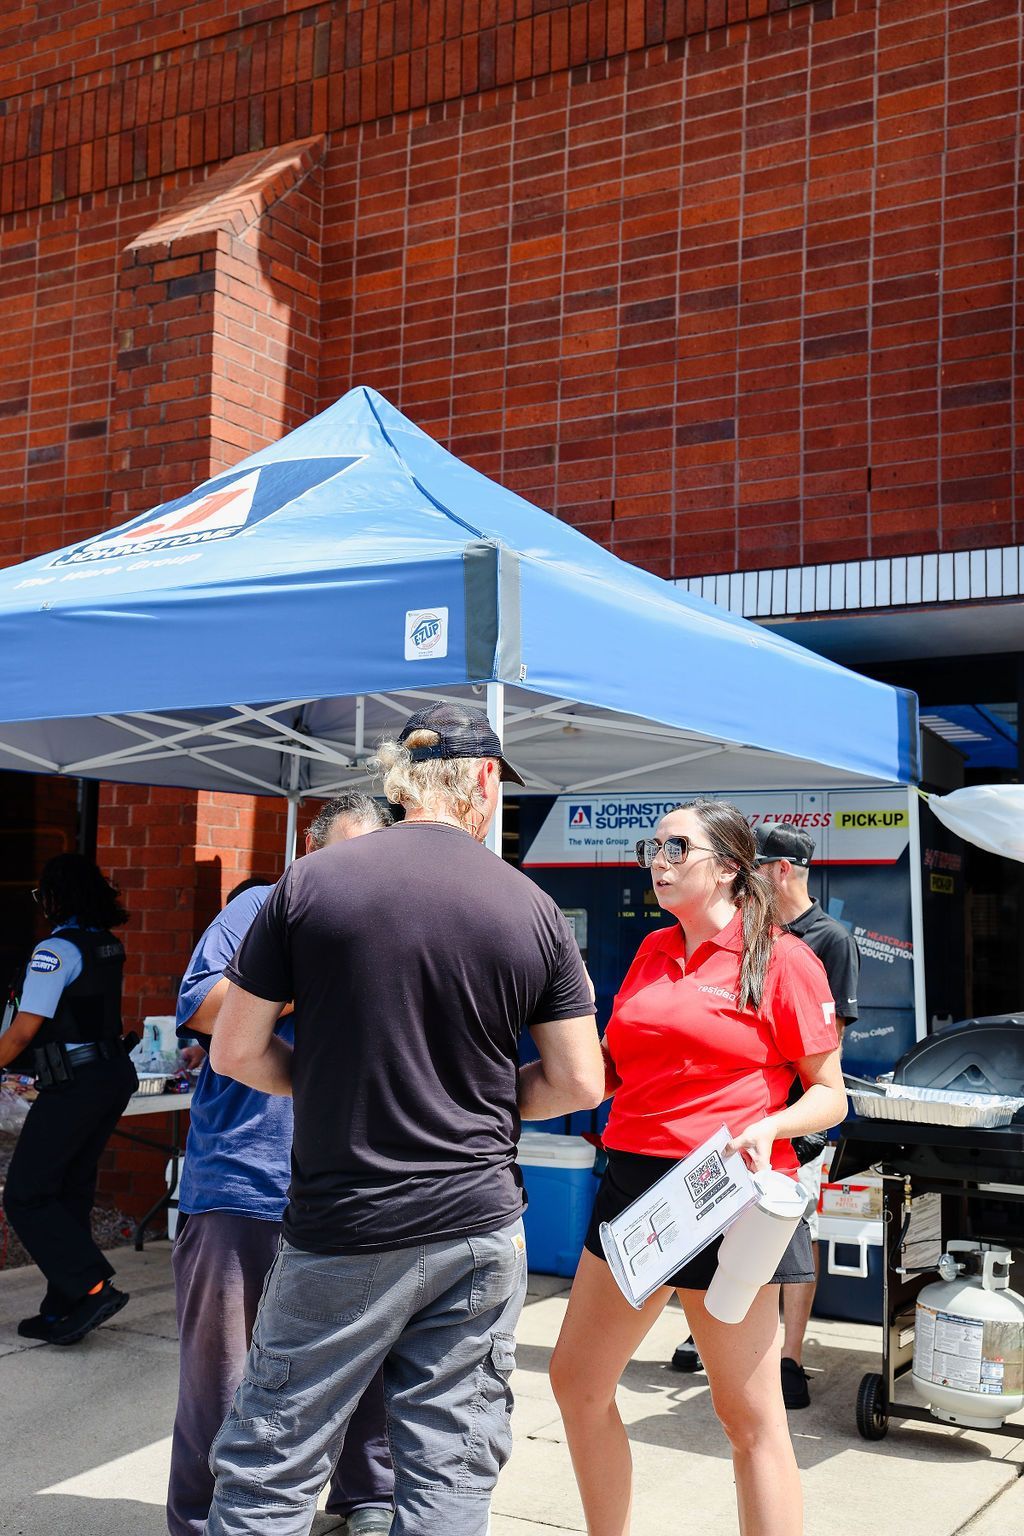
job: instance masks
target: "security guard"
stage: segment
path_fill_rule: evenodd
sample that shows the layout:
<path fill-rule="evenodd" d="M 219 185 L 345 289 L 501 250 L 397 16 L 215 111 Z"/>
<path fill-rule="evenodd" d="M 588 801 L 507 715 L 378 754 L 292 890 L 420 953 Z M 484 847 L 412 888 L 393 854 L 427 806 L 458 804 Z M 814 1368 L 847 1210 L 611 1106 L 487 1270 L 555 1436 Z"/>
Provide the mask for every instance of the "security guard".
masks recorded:
<path fill-rule="evenodd" d="M 92 1239 L 90 1222 L 99 1158 L 138 1081 L 122 1040 L 121 999 L 124 947 L 110 930 L 128 920 L 116 892 L 91 859 L 70 852 L 51 859 L 42 870 L 39 888 L 33 894 L 53 928 L 51 938 L 36 945 L 26 971 L 17 1013 L 0 1039 L 0 1067 L 12 1065 L 37 1077 L 38 1094 L 26 1118 L 10 1165 L 3 1201 L 8 1221 L 48 1281 L 39 1314 L 18 1324 L 18 1334 L 56 1344 L 74 1344 L 121 1309 L 130 1298 L 111 1284 L 114 1271 Z"/>

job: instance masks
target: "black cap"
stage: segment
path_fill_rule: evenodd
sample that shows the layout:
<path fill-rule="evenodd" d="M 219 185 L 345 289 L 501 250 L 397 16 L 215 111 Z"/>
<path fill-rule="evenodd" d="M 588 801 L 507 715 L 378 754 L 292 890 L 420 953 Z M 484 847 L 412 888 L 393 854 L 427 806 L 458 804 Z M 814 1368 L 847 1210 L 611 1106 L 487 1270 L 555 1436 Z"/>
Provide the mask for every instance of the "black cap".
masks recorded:
<path fill-rule="evenodd" d="M 502 780 L 524 785 L 524 780 L 503 756 L 501 742 L 483 711 L 468 705 L 454 702 L 436 702 L 408 718 L 399 736 L 399 742 L 403 744 L 411 733 L 421 730 L 434 732 L 440 738 L 436 744 L 411 748 L 410 757 L 416 762 L 462 758 L 493 758 L 500 763 Z"/>
<path fill-rule="evenodd" d="M 815 848 L 815 841 L 806 833 L 794 827 L 778 823 L 757 826 L 752 829 L 757 849 L 755 866 L 784 859 L 796 866 L 806 867 L 810 865 Z"/>

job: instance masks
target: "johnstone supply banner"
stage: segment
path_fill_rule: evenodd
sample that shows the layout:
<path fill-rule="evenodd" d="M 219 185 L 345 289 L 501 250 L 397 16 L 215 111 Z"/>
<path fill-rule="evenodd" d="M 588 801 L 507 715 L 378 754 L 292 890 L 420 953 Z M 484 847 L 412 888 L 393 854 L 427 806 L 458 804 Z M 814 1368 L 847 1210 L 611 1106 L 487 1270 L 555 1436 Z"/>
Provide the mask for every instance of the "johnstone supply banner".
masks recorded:
<path fill-rule="evenodd" d="M 909 843 L 909 817 L 905 792 L 880 790 L 723 795 L 743 811 L 751 825 L 777 823 L 802 828 L 816 841 L 815 864 L 894 865 Z M 680 803 L 678 795 L 601 795 L 559 796 L 522 861 L 524 869 L 598 864 L 633 867 L 635 841 L 650 834 L 660 818 Z"/>
<path fill-rule="evenodd" d="M 808 889 L 827 911 L 853 933 L 861 954 L 859 1017 L 846 1030 L 843 1055 L 846 1070 L 872 1077 L 889 1069 L 915 1042 L 914 990 L 910 884 L 910 830 L 906 791 L 844 791 L 736 794 L 722 795 L 740 808 L 752 825 L 779 823 L 804 829 L 816 842 Z M 561 795 L 554 802 L 523 858 L 522 866 L 544 885 L 543 870 L 579 870 L 580 889 L 573 902 L 587 908 L 586 882 L 627 868 L 646 881 L 634 862 L 634 843 L 652 833 L 659 819 L 680 802 L 677 794 L 603 795 Z"/>

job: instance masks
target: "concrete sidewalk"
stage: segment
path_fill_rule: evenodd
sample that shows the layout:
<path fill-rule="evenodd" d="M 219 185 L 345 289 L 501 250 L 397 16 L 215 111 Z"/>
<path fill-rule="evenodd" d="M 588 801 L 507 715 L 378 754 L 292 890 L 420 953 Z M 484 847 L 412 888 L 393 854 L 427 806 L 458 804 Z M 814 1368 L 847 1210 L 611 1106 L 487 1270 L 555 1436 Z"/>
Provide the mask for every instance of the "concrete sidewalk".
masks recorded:
<path fill-rule="evenodd" d="M 168 1244 L 157 1240 L 140 1254 L 121 1248 L 110 1256 L 133 1300 L 117 1318 L 78 1346 L 60 1349 L 18 1339 L 15 1322 L 35 1310 L 41 1286 L 32 1268 L 0 1274 L 0 1525 L 3 1536 L 165 1536 L 163 1506 L 177 1378 L 177 1354 Z M 1020 1440 L 894 1420 L 887 1440 L 869 1445 L 856 1434 L 853 1405 L 861 1374 L 878 1366 L 876 1331 L 864 1326 L 814 1321 L 805 1362 L 811 1373 L 812 1407 L 790 1416 L 807 1503 L 807 1536 L 1016 1536 L 1024 1525 L 1024 1416 Z M 663 1364 L 686 1331 L 674 1302 L 662 1316 L 624 1378 L 619 1401 L 631 1435 L 636 1471 L 634 1536 L 735 1536 L 736 1524 L 730 1463 L 702 1375 L 680 1377 Z M 583 1530 L 581 1510 L 545 1368 L 565 1309 L 568 1281 L 534 1278 L 519 1332 L 515 1453 L 495 1493 L 492 1536 L 548 1536 Z"/>

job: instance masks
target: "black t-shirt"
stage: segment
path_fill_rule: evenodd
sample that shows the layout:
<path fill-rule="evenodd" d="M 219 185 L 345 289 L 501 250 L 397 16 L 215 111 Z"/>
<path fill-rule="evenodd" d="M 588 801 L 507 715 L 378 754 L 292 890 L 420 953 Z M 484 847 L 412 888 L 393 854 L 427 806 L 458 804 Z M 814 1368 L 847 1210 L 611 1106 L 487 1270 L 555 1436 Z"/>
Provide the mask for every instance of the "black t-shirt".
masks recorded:
<path fill-rule="evenodd" d="M 826 913 L 814 899 L 806 912 L 786 926 L 787 930 L 801 938 L 812 950 L 821 962 L 826 972 L 838 1019 L 850 1022 L 858 1017 L 859 952 L 852 934 L 838 921 Z"/>
<path fill-rule="evenodd" d="M 224 975 L 263 999 L 295 1001 L 294 1131 L 290 1196 L 283 1223 L 289 1243 L 321 1254 L 376 1251 L 496 1229 L 517 1220 L 524 1202 L 515 1153 L 520 1127 L 516 1103 L 519 1037 L 523 1027 L 593 1013 L 586 973 L 570 927 L 550 897 L 466 833 L 446 824 L 407 822 L 317 851 L 294 864 L 265 903 Z"/>

